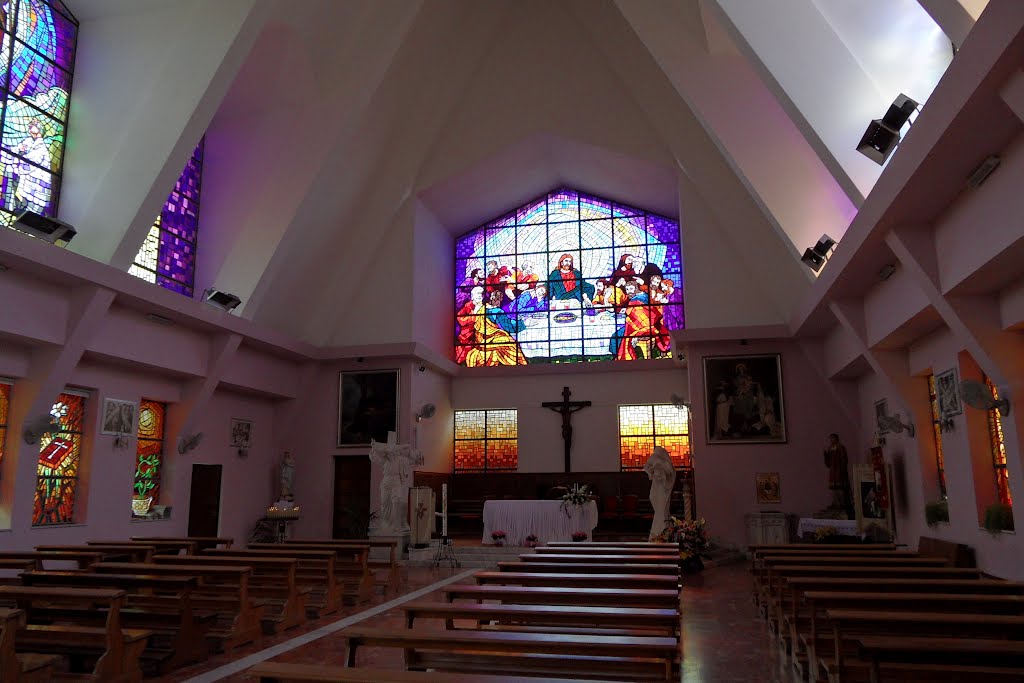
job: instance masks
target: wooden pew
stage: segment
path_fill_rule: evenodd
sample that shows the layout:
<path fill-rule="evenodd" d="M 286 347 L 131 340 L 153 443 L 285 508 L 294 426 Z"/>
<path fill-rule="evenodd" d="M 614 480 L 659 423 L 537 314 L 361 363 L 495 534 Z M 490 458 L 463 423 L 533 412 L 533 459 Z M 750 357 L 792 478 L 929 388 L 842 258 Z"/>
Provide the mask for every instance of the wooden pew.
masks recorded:
<path fill-rule="evenodd" d="M 18 609 L 0 608 L 0 681 L 23 683 L 44 683 L 51 680 L 53 668 L 60 660 L 59 656 L 28 653 L 20 654 L 16 653 L 15 645 L 16 633 L 21 626 L 25 615 L 23 611 Z"/>
<path fill-rule="evenodd" d="M 272 634 L 288 629 L 306 622 L 306 600 L 310 591 L 299 587 L 297 580 L 298 559 L 290 557 L 278 557 L 251 555 L 210 555 L 205 553 L 201 555 L 168 557 L 159 555 L 153 559 L 157 563 L 188 565 L 230 565 L 251 567 L 253 571 L 249 579 L 249 593 L 251 598 L 262 601 L 266 608 L 261 619 L 265 633 Z"/>
<path fill-rule="evenodd" d="M 568 572 L 605 573 L 630 573 L 668 575 L 678 577 L 680 570 L 678 563 L 670 564 L 621 564 L 589 562 L 572 563 L 552 562 L 502 562 L 497 563 L 499 571 L 523 572 L 554 572 L 561 573 Z"/>
<path fill-rule="evenodd" d="M 34 569 L 54 569 L 57 567 L 47 566 L 43 562 L 73 562 L 77 564 L 77 568 L 84 569 L 102 559 L 102 553 L 81 551 L 1 551 L 0 560 L 21 561 L 31 561 Z"/>
<path fill-rule="evenodd" d="M 343 595 L 351 599 L 353 603 L 368 601 L 372 596 L 374 584 L 374 576 L 370 569 L 369 560 L 370 544 L 344 544 L 290 542 L 286 544 L 268 543 L 248 543 L 248 549 L 289 549 L 325 551 L 334 552 L 337 557 L 334 570 L 337 581 L 343 585 Z"/>
<path fill-rule="evenodd" d="M 840 543 L 836 544 L 800 543 L 793 544 L 753 544 L 748 546 L 748 550 L 753 553 L 758 551 L 775 549 L 796 550 L 806 549 L 813 552 L 819 552 L 825 550 L 891 550 L 897 548 L 896 544 L 890 543 Z"/>
<path fill-rule="evenodd" d="M 370 570 L 385 569 L 385 576 L 374 576 L 375 585 L 383 587 L 385 593 L 395 590 L 401 579 L 397 553 L 397 542 L 378 539 L 315 539 L 286 539 L 284 544 L 301 543 L 311 543 L 326 544 L 338 546 L 355 546 L 368 545 L 371 549 L 378 548 L 387 549 L 388 558 L 382 560 L 369 558 L 369 566 Z"/>
<path fill-rule="evenodd" d="M 160 537 L 132 536 L 130 540 L 143 542 L 154 541 L 187 541 L 193 543 L 195 547 L 195 552 L 200 552 L 208 548 L 215 548 L 221 546 L 229 549 L 233 543 L 233 539 L 228 537 L 195 537 L 191 536 L 179 537 Z"/>
<path fill-rule="evenodd" d="M 95 545 L 84 544 L 78 545 L 36 545 L 35 550 L 42 552 L 56 551 L 61 552 L 97 552 L 101 554 L 103 561 L 117 561 L 121 559 L 136 562 L 149 562 L 156 550 L 155 546 L 127 543 L 117 543 L 119 544 Z"/>
<path fill-rule="evenodd" d="M 22 652 L 53 654 L 74 657 L 95 658 L 95 663 L 90 672 L 91 680 L 104 683 L 137 683 L 143 677 L 138 658 L 152 632 L 146 630 L 121 628 L 120 613 L 126 594 L 125 590 L 73 588 L 54 588 L 23 586 L 0 586 L 0 601 L 15 603 L 25 613 L 26 625 L 18 629 L 15 640 L 15 648 Z M 45 604 L 49 608 L 65 605 L 71 607 L 99 608 L 107 613 L 103 627 L 83 626 L 72 622 L 35 624 L 33 609 Z"/>
<path fill-rule="evenodd" d="M 502 624 L 514 624 L 529 627 L 555 627 L 557 631 L 564 632 L 563 627 L 591 628 L 606 631 L 612 629 L 644 630 L 656 635 L 678 637 L 680 624 L 679 610 L 668 608 L 637 608 L 553 605 L 483 604 L 461 604 L 430 602 L 413 602 L 402 605 L 406 628 L 412 628 L 416 619 L 445 619 L 447 628 L 451 628 L 454 619 L 473 620 L 476 624 L 494 620 Z"/>
<path fill-rule="evenodd" d="M 617 563 L 632 564 L 661 564 L 668 563 L 679 564 L 679 554 L 612 554 L 608 553 L 602 554 L 587 553 L 575 554 L 536 554 L 528 553 L 519 555 L 519 561 L 525 562 L 553 563 L 553 562 L 574 564 L 579 563 L 592 563 L 613 564 Z"/>
<path fill-rule="evenodd" d="M 678 556 L 678 545 L 661 543 L 641 546 L 605 546 L 588 543 L 575 543 L 567 546 L 555 546 L 551 545 L 539 546 L 533 549 L 535 554 L 571 554 L 576 555 L 599 554 L 607 554 L 622 555 L 626 554 L 639 555 L 661 555 L 665 554 Z"/>
<path fill-rule="evenodd" d="M 65 586 L 87 588 L 117 588 L 129 590 L 119 615 L 123 626 L 148 630 L 153 633 L 140 657 L 149 669 L 162 673 L 187 664 L 205 660 L 209 654 L 206 636 L 210 620 L 201 618 L 194 611 L 193 594 L 200 580 L 194 576 L 163 576 L 148 574 L 122 574 L 56 571 L 32 571 L 21 574 L 23 583 L 28 586 Z M 41 607 L 33 609 L 37 617 L 51 617 L 59 621 L 73 615 L 75 623 L 105 622 L 107 616 L 104 611 L 93 608 L 61 608 L 53 610 Z"/>
<path fill-rule="evenodd" d="M 496 584 L 530 586 L 547 586 L 624 588 L 678 589 L 678 578 L 674 576 L 647 574 L 623 574 L 619 573 L 603 574 L 518 572 L 484 571 L 475 573 L 474 578 L 478 585 Z"/>
<path fill-rule="evenodd" d="M 157 538 L 146 541 L 141 541 L 132 539 L 127 541 L 109 540 L 94 540 L 86 541 L 86 544 L 92 546 L 116 546 L 125 544 L 130 545 L 151 546 L 155 549 L 153 554 L 168 555 L 177 555 L 181 554 L 188 555 L 195 554 L 196 550 L 196 542 L 185 539 L 155 539 Z"/>
<path fill-rule="evenodd" d="M 355 667 L 358 647 L 391 647 L 403 649 L 406 669 L 478 672 L 499 671 L 514 673 L 615 677 L 622 680 L 672 680 L 680 647 L 675 638 L 652 636 L 612 636 L 490 631 L 425 631 L 357 628 L 341 631 L 347 642 L 345 663 Z"/>
<path fill-rule="evenodd" d="M 344 583 L 338 580 L 335 569 L 337 560 L 336 552 L 329 550 L 315 550 L 282 548 L 278 543 L 276 548 L 258 549 L 251 548 L 209 549 L 203 552 L 202 556 L 224 557 L 261 558 L 281 558 L 297 560 L 296 577 L 296 584 L 300 592 L 304 592 L 306 609 L 309 618 L 317 618 L 325 614 L 336 612 L 343 605 Z"/>
<path fill-rule="evenodd" d="M 933 638 L 928 637 L 861 636 L 857 639 L 861 658 L 869 662 L 870 680 L 874 683 L 880 683 L 886 680 L 895 681 L 903 679 L 892 676 L 893 671 L 919 670 L 940 665 L 963 666 L 967 672 L 957 672 L 958 680 L 995 680 L 995 676 L 1005 674 L 1013 677 L 1001 679 L 1020 681 L 1024 676 L 1024 641 L 996 639 Z M 968 678 L 969 670 L 984 662 L 984 677 Z M 895 668 L 894 664 L 911 665 L 906 667 Z"/>
<path fill-rule="evenodd" d="M 182 558 L 167 557 L 152 563 L 97 563 L 90 570 L 100 573 L 145 573 L 161 576 L 176 576 L 197 577 L 200 582 L 193 594 L 193 606 L 198 614 L 216 613 L 216 621 L 207 632 L 208 639 L 217 650 L 227 652 L 237 647 L 260 639 L 262 632 L 262 619 L 265 609 L 263 603 L 253 599 L 249 592 L 249 580 L 253 571 L 252 567 L 233 563 L 215 564 L 196 563 L 188 564 L 174 563 L 173 560 Z"/>
<path fill-rule="evenodd" d="M 505 603 L 518 604 L 616 606 L 626 608 L 678 608 L 680 604 L 680 594 L 676 588 L 662 589 L 579 588 L 543 586 L 534 587 L 495 585 L 456 585 L 444 587 L 447 602 L 451 602 L 457 599 L 488 600 L 499 600 Z"/>
<path fill-rule="evenodd" d="M 583 683 L 583 679 L 511 676 L 479 674 L 406 671 L 398 669 L 343 668 L 345 667 L 264 662 L 253 667 L 246 672 L 250 676 L 254 677 L 261 683 Z M 588 678 L 586 683 L 612 683 Z"/>
<path fill-rule="evenodd" d="M 673 544 L 669 543 L 664 543 L 649 541 L 644 542 L 638 541 L 610 541 L 596 542 L 594 541 L 581 543 L 573 542 L 554 542 L 545 543 L 545 547 L 566 548 L 572 548 L 586 546 L 612 548 L 664 548 Z"/>

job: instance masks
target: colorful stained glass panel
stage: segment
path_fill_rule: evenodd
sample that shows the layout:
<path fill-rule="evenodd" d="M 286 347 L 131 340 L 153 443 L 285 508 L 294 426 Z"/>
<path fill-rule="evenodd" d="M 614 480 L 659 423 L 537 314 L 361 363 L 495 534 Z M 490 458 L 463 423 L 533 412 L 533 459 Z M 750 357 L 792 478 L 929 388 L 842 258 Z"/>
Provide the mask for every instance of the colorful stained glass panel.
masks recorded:
<path fill-rule="evenodd" d="M 933 374 L 928 374 L 927 378 L 929 395 L 930 409 L 932 420 L 932 433 L 936 457 L 937 479 L 941 499 L 947 499 L 947 491 L 945 474 L 944 469 L 944 459 L 940 420 L 935 378 Z"/>
<path fill-rule="evenodd" d="M 458 472 L 463 471 L 481 471 L 516 470 L 518 465 L 517 410 L 455 411 L 454 471 Z"/>
<path fill-rule="evenodd" d="M 627 405 L 619 406 L 620 461 L 622 470 L 633 470 L 642 469 L 656 445 L 666 448 L 674 465 L 678 468 L 691 467 L 691 456 L 689 434 L 689 410 L 670 404 L 655 404 L 653 405 Z"/>
<path fill-rule="evenodd" d="M 158 504 L 160 494 L 160 483 L 163 454 L 164 428 L 167 405 L 154 401 L 143 399 L 140 405 L 137 439 L 136 467 L 133 485 L 135 496 L 139 498 L 152 498 L 151 504 Z"/>
<path fill-rule="evenodd" d="M 988 410 L 988 418 L 989 434 L 997 494 L 999 502 L 1012 506 L 1012 497 L 1009 486 L 1006 457 L 1006 452 L 1000 410 L 996 407 Z M 987 377 L 983 378 L 993 398 L 998 401 L 1000 397 L 997 387 Z"/>
<path fill-rule="evenodd" d="M 62 431 L 44 434 L 40 441 L 39 455 L 33 517 L 33 526 L 73 523 L 79 471 L 85 404 L 85 398 L 74 394 L 62 393 L 52 408 L 49 416 L 61 425 Z"/>
<path fill-rule="evenodd" d="M 11 385 L 0 382 L 0 464 L 2 464 L 4 458 L 7 430 Z"/>

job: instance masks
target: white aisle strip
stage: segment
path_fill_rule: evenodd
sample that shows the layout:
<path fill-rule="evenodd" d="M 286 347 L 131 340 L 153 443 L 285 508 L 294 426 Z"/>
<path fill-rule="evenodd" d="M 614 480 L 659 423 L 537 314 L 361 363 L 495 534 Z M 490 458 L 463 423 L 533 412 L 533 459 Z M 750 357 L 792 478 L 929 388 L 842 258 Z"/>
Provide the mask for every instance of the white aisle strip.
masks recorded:
<path fill-rule="evenodd" d="M 465 578 L 480 570 L 473 568 L 362 612 L 353 615 L 247 656 L 243 658 L 186 680 L 184 683 L 212 683 L 226 677 L 243 671 L 257 664 L 312 642 L 322 637 L 390 610 L 404 603 L 430 593 L 444 586 Z"/>

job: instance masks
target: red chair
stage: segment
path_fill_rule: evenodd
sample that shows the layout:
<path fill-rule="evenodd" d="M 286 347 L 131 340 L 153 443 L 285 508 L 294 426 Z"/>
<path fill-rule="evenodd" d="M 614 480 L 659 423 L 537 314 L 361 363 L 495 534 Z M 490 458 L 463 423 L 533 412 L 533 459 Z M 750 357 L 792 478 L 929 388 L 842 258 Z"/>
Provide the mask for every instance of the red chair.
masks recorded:
<path fill-rule="evenodd" d="M 621 497 L 623 506 L 622 515 L 623 519 L 635 519 L 637 516 L 638 496 L 634 494 L 627 494 Z"/>
<path fill-rule="evenodd" d="M 619 513 L 618 508 L 619 500 L 617 496 L 607 495 L 602 498 L 602 510 L 600 514 L 600 519 L 618 519 Z"/>

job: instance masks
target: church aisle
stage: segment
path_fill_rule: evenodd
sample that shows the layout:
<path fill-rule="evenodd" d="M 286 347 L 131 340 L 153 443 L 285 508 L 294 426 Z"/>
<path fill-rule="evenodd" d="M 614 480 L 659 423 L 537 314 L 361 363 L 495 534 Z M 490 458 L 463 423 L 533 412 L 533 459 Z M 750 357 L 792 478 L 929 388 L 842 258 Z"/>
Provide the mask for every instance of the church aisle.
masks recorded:
<path fill-rule="evenodd" d="M 757 617 L 751 601 L 751 579 L 745 562 L 708 569 L 697 577 L 686 577 L 683 595 L 683 653 L 682 683 L 794 683 L 788 672 L 780 673 L 776 649 L 764 623 Z M 310 664 L 342 665 L 343 641 L 334 632 L 303 643 L 303 638 L 344 618 L 350 618 L 395 600 L 403 600 L 412 593 L 467 572 L 463 569 L 402 568 L 402 579 L 397 593 L 384 596 L 376 594 L 371 604 L 345 608 L 344 612 L 329 619 L 312 621 L 307 626 L 264 639 L 260 645 L 240 648 L 230 655 L 219 655 L 202 664 L 182 669 L 164 677 L 148 680 L 154 683 L 212 683 L 217 680 L 232 683 L 251 683 L 255 679 L 245 673 L 229 670 L 232 663 L 251 655 L 267 661 Z M 395 668 L 400 664 L 393 651 L 377 648 L 367 648 L 359 654 L 360 667 Z M 361 621 L 364 626 L 402 629 L 402 612 L 399 605 Z M 443 600 L 443 593 L 437 588 L 417 600 Z"/>

